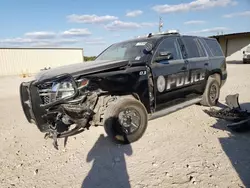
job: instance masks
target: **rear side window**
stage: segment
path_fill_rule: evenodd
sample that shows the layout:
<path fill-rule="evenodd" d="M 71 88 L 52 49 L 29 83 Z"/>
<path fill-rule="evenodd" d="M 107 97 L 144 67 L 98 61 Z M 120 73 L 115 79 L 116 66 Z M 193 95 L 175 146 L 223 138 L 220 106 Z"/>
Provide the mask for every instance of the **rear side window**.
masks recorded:
<path fill-rule="evenodd" d="M 185 49 L 187 53 L 188 58 L 205 57 L 206 57 L 205 51 L 204 50 L 200 44 L 201 43 L 198 43 L 197 39 L 193 37 L 191 37 L 183 36 L 182 39 L 183 43 L 185 47 Z"/>
<path fill-rule="evenodd" d="M 204 39 L 206 43 L 210 49 L 213 54 L 213 56 L 223 56 L 223 53 L 219 44 L 217 41 L 218 40 L 212 39 Z"/>

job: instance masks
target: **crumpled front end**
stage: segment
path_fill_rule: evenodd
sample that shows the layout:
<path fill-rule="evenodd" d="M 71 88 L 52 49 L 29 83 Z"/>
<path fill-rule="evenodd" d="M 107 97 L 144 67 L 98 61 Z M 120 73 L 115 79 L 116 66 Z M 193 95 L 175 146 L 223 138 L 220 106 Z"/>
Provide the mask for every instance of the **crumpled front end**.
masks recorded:
<path fill-rule="evenodd" d="M 56 139 L 59 138 L 71 136 L 78 133 L 82 132 L 87 125 L 91 116 L 93 115 L 93 111 L 98 97 L 96 92 L 84 92 L 84 88 L 87 84 L 86 80 L 83 79 L 75 81 L 75 79 L 69 75 L 65 74 L 46 80 L 39 82 L 35 80 L 29 82 L 25 82 L 21 83 L 20 88 L 20 97 L 23 110 L 28 122 L 36 125 L 40 131 L 46 133 L 46 137 L 54 138 L 54 145 L 57 147 Z M 73 124 L 75 127 L 71 129 Z"/>
<path fill-rule="evenodd" d="M 28 122 L 36 124 L 40 131 L 46 133 L 45 137 L 49 137 L 54 139 L 54 146 L 57 148 L 56 138 L 64 138 L 75 135 L 87 129 L 91 126 L 104 126 L 104 116 L 108 106 L 116 101 L 120 96 L 131 95 L 142 101 L 149 113 L 154 104 L 149 96 L 150 93 L 149 88 L 149 80 L 146 67 L 144 66 L 120 67 L 109 70 L 101 71 L 97 73 L 85 74 L 78 74 L 74 75 L 70 74 L 63 74 L 51 77 L 51 76 L 46 77 L 46 79 L 40 79 L 29 82 L 22 83 L 20 86 L 20 93 L 23 110 Z"/>

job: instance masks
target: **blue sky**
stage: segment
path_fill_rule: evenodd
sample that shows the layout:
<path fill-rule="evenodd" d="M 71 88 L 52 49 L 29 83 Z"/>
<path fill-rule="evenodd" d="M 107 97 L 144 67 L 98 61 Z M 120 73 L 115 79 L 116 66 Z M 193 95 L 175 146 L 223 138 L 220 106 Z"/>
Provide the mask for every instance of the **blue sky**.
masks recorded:
<path fill-rule="evenodd" d="M 183 34 L 188 34 L 206 36 L 214 35 L 220 32 L 226 33 L 243 32 L 250 31 L 250 0 L 152 0 L 135 1 L 129 0 L 125 1 L 109 0 L 94 0 L 90 1 L 76 0 L 1 0 L 0 13 L 0 21 L 2 24 L 0 35 L 0 47 L 80 47 L 84 49 L 84 55 L 97 55 L 112 43 L 136 37 L 136 36 L 158 31 L 159 16 L 161 16 L 163 21 L 163 26 L 162 30 L 177 29 Z"/>

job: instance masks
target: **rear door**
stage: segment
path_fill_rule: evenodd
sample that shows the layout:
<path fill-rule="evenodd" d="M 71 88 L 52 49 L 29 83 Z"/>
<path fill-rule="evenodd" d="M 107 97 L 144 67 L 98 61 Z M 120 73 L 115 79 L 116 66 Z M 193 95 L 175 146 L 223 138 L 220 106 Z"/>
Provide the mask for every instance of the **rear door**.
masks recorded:
<path fill-rule="evenodd" d="M 183 36 L 182 35 L 181 40 L 184 46 L 185 52 L 184 58 L 188 65 L 189 83 L 188 81 L 189 86 L 188 91 L 190 96 L 191 94 L 194 98 L 195 97 L 202 95 L 205 89 L 207 80 L 209 73 L 209 57 L 198 37 L 188 36 Z"/>
<path fill-rule="evenodd" d="M 152 71 L 153 75 L 155 88 L 156 106 L 156 111 L 166 108 L 166 107 L 174 105 L 184 100 L 185 100 L 187 86 L 185 86 L 186 78 L 188 74 L 188 67 L 183 58 L 182 55 L 180 46 L 178 42 L 179 36 L 172 36 L 164 39 L 157 48 L 153 58 L 151 68 L 152 66 Z M 171 52 L 173 58 L 170 60 L 155 61 L 160 52 Z"/>

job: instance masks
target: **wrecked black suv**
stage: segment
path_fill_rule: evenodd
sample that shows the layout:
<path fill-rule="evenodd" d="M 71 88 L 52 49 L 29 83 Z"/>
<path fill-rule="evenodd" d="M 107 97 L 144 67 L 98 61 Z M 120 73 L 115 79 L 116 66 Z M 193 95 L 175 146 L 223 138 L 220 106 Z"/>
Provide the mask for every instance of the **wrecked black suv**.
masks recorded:
<path fill-rule="evenodd" d="M 91 126 L 103 126 L 107 134 L 120 143 L 124 144 L 134 142 L 141 138 L 147 128 L 148 120 L 160 117 L 192 104 L 200 104 L 208 106 L 216 105 L 220 94 L 220 90 L 227 78 L 226 64 L 224 55 L 216 39 L 203 37 L 181 35 L 177 32 L 171 32 L 159 33 L 153 34 L 114 44 L 109 47 L 100 54 L 94 61 L 64 66 L 42 71 L 38 73 L 33 81 L 21 83 L 20 88 L 21 101 L 24 113 L 27 119 L 31 123 L 36 124 L 40 131 L 46 133 L 46 137 L 54 138 L 54 144 L 57 148 L 57 138 L 68 137 L 79 133 L 87 129 Z"/>

